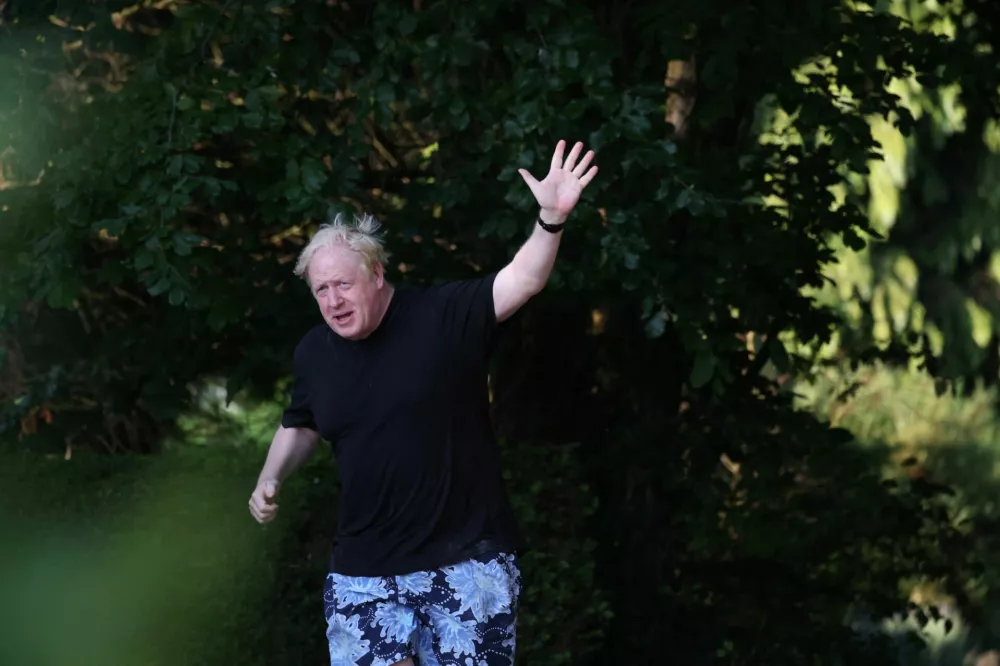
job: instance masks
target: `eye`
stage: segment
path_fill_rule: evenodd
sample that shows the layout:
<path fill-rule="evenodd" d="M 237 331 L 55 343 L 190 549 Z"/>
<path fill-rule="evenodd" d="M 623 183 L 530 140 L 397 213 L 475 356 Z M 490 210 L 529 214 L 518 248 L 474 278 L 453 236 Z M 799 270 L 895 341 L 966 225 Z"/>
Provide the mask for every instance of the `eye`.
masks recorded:
<path fill-rule="evenodd" d="M 343 289 L 347 289 L 353 284 L 350 282 L 344 281 L 340 281 L 339 286 Z"/>
<path fill-rule="evenodd" d="M 327 289 L 326 285 L 322 285 L 324 286 L 320 286 L 316 291 L 317 294 L 321 294 Z"/>

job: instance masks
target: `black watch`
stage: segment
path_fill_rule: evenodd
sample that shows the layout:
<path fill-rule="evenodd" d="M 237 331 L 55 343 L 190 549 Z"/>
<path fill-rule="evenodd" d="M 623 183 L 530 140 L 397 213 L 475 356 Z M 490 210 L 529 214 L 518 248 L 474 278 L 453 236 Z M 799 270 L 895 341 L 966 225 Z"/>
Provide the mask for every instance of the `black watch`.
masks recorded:
<path fill-rule="evenodd" d="M 537 221 L 541 228 L 546 231 L 553 234 L 558 233 L 562 230 L 565 225 L 565 222 L 557 224 L 549 224 L 545 222 L 538 218 Z"/>

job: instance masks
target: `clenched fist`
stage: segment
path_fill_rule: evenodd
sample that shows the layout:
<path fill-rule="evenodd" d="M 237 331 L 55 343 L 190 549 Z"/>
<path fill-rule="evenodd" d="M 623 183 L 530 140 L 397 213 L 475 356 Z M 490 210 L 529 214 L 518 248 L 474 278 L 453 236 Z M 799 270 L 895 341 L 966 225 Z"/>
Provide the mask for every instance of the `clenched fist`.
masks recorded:
<path fill-rule="evenodd" d="M 275 502 L 278 490 L 279 483 L 275 480 L 271 479 L 260 480 L 249 501 L 249 509 L 254 518 L 260 523 L 267 523 L 274 519 L 278 510 L 278 506 Z"/>

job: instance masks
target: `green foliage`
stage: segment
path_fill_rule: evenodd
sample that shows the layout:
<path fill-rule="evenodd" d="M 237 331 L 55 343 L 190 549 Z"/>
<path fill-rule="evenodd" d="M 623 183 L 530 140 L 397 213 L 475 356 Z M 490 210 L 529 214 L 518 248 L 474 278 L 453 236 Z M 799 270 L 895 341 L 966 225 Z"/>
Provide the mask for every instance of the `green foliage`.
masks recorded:
<path fill-rule="evenodd" d="M 839 340 L 842 353 L 861 359 L 879 358 L 897 364 L 912 354 L 921 356 L 926 369 L 956 391 L 970 392 L 979 383 L 994 385 L 1000 376 L 1000 339 L 994 334 L 1000 310 L 997 263 L 1000 236 L 995 222 L 1000 209 L 996 179 L 1000 163 L 996 116 L 1000 113 L 996 92 L 1000 81 L 990 52 L 1000 23 L 994 5 L 977 1 L 934 5 L 906 0 L 893 0 L 890 11 L 909 20 L 916 30 L 947 35 L 950 40 L 937 68 L 892 81 L 889 88 L 913 116 L 912 131 L 901 133 L 879 116 L 870 120 L 884 157 L 865 178 L 854 179 L 852 191 L 867 207 L 873 224 L 884 238 L 831 270 L 838 290 L 827 289 L 826 299 L 840 306 L 846 334 Z"/>
<path fill-rule="evenodd" d="M 519 230 L 531 217 L 531 196 L 514 174 L 517 167 L 545 164 L 556 137 L 586 139 L 609 167 L 581 203 L 553 288 L 585 289 L 592 295 L 633 292 L 655 334 L 666 316 L 691 357 L 720 359 L 710 387 L 721 392 L 744 362 L 735 332 L 797 329 L 804 340 L 826 335 L 830 320 L 812 308 L 801 286 L 822 284 L 818 268 L 831 257 L 824 238 L 868 225 L 860 211 L 836 203 L 830 188 L 843 180 L 842 169 L 863 164 L 873 147 L 863 115 L 902 112 L 894 97 L 879 86 L 853 86 L 875 52 L 887 61 L 884 77 L 902 76 L 917 35 L 902 32 L 889 17 L 858 12 L 848 27 L 837 10 L 804 5 L 780 22 L 804 27 L 795 39 L 774 44 L 766 73 L 739 68 L 741 41 L 726 26 L 757 36 L 774 26 L 778 16 L 704 2 L 639 8 L 621 25 L 603 23 L 595 10 L 561 13 L 548 4 L 515 9 L 485 1 L 456 10 L 447 2 L 430 3 L 420 13 L 396 2 L 355 9 L 341 5 L 250 2 L 230 6 L 188 5 L 123 18 L 135 36 L 116 48 L 112 67 L 91 56 L 117 34 L 106 8 L 91 5 L 60 16 L 66 27 L 22 25 L 19 34 L 44 36 L 17 60 L 17 71 L 39 89 L 0 111 L 18 179 L 27 182 L 47 164 L 39 184 L 4 191 L 6 265 L 0 302 L 12 315 L 6 328 L 24 344 L 26 406 L 51 402 L 59 411 L 89 415 L 92 442 L 122 413 L 153 431 L 133 442 L 103 434 L 109 448 L 141 448 L 190 404 L 187 385 L 205 376 L 225 376 L 234 390 L 247 384 L 263 392 L 287 369 L 287 351 L 310 318 L 307 295 L 290 280 L 288 265 L 305 230 L 334 211 L 363 207 L 386 221 L 395 255 L 413 280 L 444 279 L 505 260 L 521 241 Z M 687 57 L 699 50 L 714 54 L 704 65 L 690 151 L 680 153 L 664 121 L 663 52 Z M 52 52 L 71 37 L 91 49 L 71 51 L 77 76 L 51 69 Z M 817 66 L 804 85 L 789 72 L 842 42 L 849 44 L 835 62 Z M 744 119 L 785 113 L 791 120 L 759 141 Z M 75 83 L 63 98 L 44 93 L 37 67 Z M 42 118 L 49 142 L 36 145 L 22 128 Z M 146 349 L 183 349 L 168 365 Z M 46 392 L 44 368 L 56 366 L 64 372 Z M 25 406 L 8 414 L 11 427 L 28 414 Z M 633 49 L 625 44 L 631 25 L 641 37 Z M 440 25 L 452 25 L 451 39 L 438 38 Z M 506 34 L 490 29 L 498 20 L 512 27 Z M 710 382 L 704 363 L 694 379 Z M 699 26 L 697 42 L 688 38 L 689 26 Z M 158 37 L 137 37 L 143 25 Z M 59 419 L 77 433 L 81 423 Z M 594 202 L 608 213 L 601 223 Z"/>
<path fill-rule="evenodd" d="M 533 618 L 527 654 L 564 663 L 591 652 L 595 663 L 662 660 L 666 644 L 677 662 L 710 664 L 884 663 L 893 646 L 866 638 L 844 621 L 856 613 L 883 617 L 899 607 L 914 576 L 936 577 L 959 586 L 974 557 L 969 534 L 953 526 L 938 488 L 883 480 L 884 451 L 855 450 L 846 435 L 797 410 L 775 381 L 812 368 L 807 352 L 828 341 L 840 314 L 812 300 L 840 247 L 861 248 L 873 228 L 855 184 L 878 155 L 871 119 L 913 129 L 914 116 L 890 85 L 918 76 L 980 76 L 979 39 L 950 41 L 883 12 L 837 1 L 746 4 L 729 0 L 607 3 L 409 2 L 242 1 L 174 4 L 111 17 L 107 5 L 39 3 L 18 16 L 14 38 L 0 43 L 0 57 L 22 81 L 18 94 L 0 95 L 6 186 L 0 193 L 0 330 L 7 353 L 0 387 L 8 433 L 40 434 L 21 443 L 90 446 L 111 451 L 154 451 L 198 401 L 193 387 L 219 382 L 230 395 L 269 396 L 289 368 L 291 347 L 315 317 L 307 292 L 290 277 L 290 264 L 309 231 L 333 212 L 367 210 L 386 222 L 394 279 L 440 281 L 500 266 L 518 246 L 535 212 L 517 167 L 543 168 L 557 138 L 586 140 L 603 169 L 574 214 L 550 293 L 515 322 L 498 367 L 497 408 L 528 434 L 510 441 L 578 442 L 587 482 L 603 499 L 594 518 L 597 568 L 581 563 L 574 582 L 556 577 L 563 547 L 540 541 L 537 605 L 550 598 L 564 606 Z M 570 474 L 556 483 L 536 469 L 513 474 L 558 507 L 587 507 Z M 579 592 L 591 580 L 606 591 L 615 615 L 601 626 L 607 608 Z M 667 90 L 663 78 L 671 69 L 690 70 L 690 89 Z M 580 624 L 559 637 L 543 618 L 568 617 Z M 280 617 L 300 618 L 289 605 Z"/>
<path fill-rule="evenodd" d="M 522 559 L 523 581 L 522 613 L 519 617 L 518 650 L 520 663 L 550 666 L 577 664 L 592 656 L 604 638 L 606 623 L 612 614 L 604 592 L 595 576 L 595 552 L 597 545 L 590 533 L 591 522 L 598 505 L 592 489 L 583 478 L 577 447 L 545 448 L 521 444 L 507 445 L 503 449 L 507 484 L 510 489 L 515 512 L 529 544 L 529 550 Z"/>
<path fill-rule="evenodd" d="M 888 447 L 891 454 L 883 472 L 891 478 L 909 478 L 932 487 L 947 487 L 953 490 L 943 506 L 956 529 L 977 535 L 971 545 L 979 564 L 957 571 L 961 577 L 944 590 L 932 577 L 924 577 L 910 595 L 920 606 L 887 619 L 881 628 L 902 639 L 908 636 L 919 635 L 918 643 L 899 640 L 901 664 L 962 664 L 967 654 L 1000 648 L 1000 568 L 994 554 L 1000 544 L 1000 505 L 997 501 L 1000 478 L 1000 420 L 997 416 L 995 390 L 978 390 L 967 396 L 937 395 L 934 378 L 926 374 L 876 364 L 852 370 L 846 367 L 828 369 L 809 384 L 796 387 L 803 406 L 835 424 L 850 430 L 865 447 Z"/>
<path fill-rule="evenodd" d="M 251 664 L 253 644 L 263 637 L 249 628 L 271 620 L 266 611 L 276 549 L 272 538 L 235 513 L 245 505 L 246 478 L 252 478 L 249 461 L 218 452 L 212 457 L 118 458 L 84 456 L 69 462 L 5 454 L 0 477 L 13 500 L 2 518 L 1 532 L 17 535 L 18 549 L 5 549 L 0 584 L 8 601 L 3 611 L 8 638 L 0 649 L 0 662 L 29 664 L 219 663 L 220 658 L 242 645 Z"/>
<path fill-rule="evenodd" d="M 262 529 L 244 508 L 262 457 L 223 446 L 212 449 L 181 449 L 145 459 L 86 456 L 66 462 L 21 455 L 2 457 L 0 480 L 12 501 L 0 520 L 0 533 L 19 534 L 19 548 L 1 554 L 0 585 L 7 599 L 0 616 L 10 631 L 0 650 L 0 662 L 15 664 L 233 664 L 321 663 L 328 658 L 323 619 L 322 589 L 336 517 L 336 487 L 328 456 L 320 456 L 293 476 L 281 491 L 279 519 Z M 519 626 L 520 663 L 550 665 L 578 663 L 599 645 L 607 605 L 593 578 L 593 540 L 586 536 L 586 522 L 594 507 L 593 495 L 580 481 L 580 463 L 569 450 L 545 452 L 521 444 L 505 449 L 514 504 L 535 550 L 522 557 L 525 607 Z M 543 487 L 534 481 L 536 473 L 558 481 Z"/>

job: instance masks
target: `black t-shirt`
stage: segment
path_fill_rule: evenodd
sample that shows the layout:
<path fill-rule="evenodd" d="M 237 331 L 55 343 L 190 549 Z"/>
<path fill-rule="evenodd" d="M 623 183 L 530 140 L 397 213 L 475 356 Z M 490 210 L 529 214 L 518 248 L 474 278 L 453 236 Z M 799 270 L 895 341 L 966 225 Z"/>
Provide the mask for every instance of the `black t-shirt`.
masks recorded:
<path fill-rule="evenodd" d="M 441 567 L 492 550 L 517 550 L 519 539 L 502 480 L 499 456 L 488 411 L 487 363 L 498 331 L 493 298 L 494 275 L 431 287 L 397 288 L 380 326 L 363 341 L 343 340 L 324 323 L 307 332 L 295 351 L 295 377 L 290 404 L 283 413 L 282 426 L 311 428 L 333 444 L 341 487 L 338 526 L 331 562 L 332 572 L 355 576 L 397 575 Z"/>

